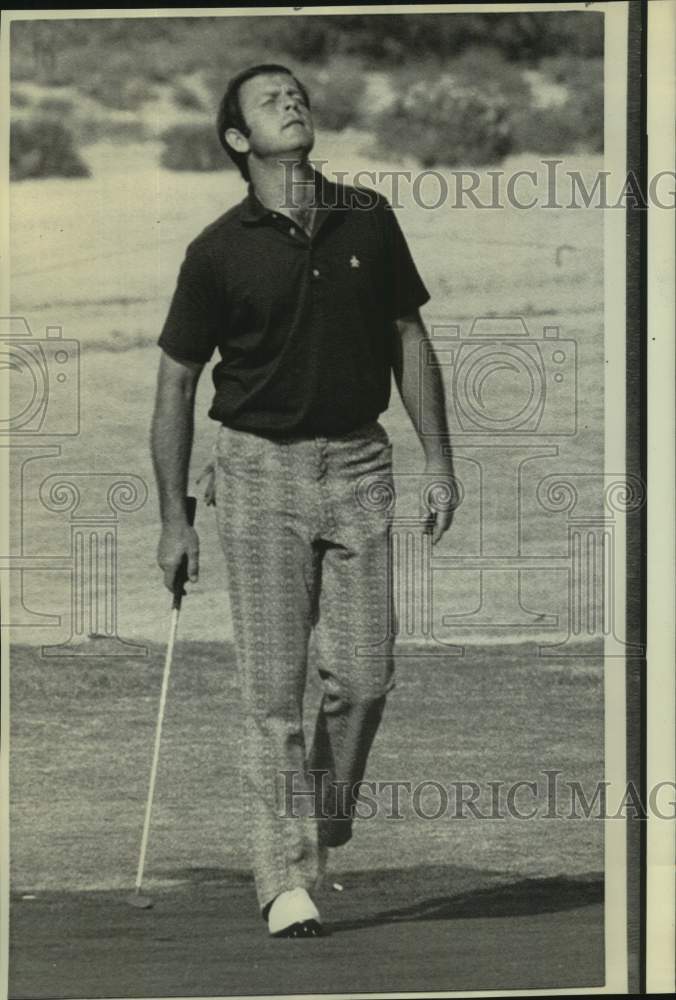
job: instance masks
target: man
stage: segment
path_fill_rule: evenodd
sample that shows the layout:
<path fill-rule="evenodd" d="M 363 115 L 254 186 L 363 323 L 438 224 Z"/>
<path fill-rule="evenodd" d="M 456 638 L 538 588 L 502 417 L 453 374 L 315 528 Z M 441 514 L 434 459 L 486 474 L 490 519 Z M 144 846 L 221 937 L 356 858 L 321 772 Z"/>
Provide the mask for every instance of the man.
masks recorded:
<path fill-rule="evenodd" d="M 392 210 L 381 195 L 332 183 L 308 163 L 314 137 L 310 104 L 303 86 L 283 66 L 265 65 L 240 73 L 228 86 L 218 117 L 219 139 L 249 185 L 247 198 L 212 223 L 188 247 L 164 329 L 151 441 L 163 524 L 157 557 L 169 589 L 182 558 L 187 556 L 190 581 L 198 577 L 198 536 L 186 520 L 184 505 L 193 431 L 194 396 L 199 375 L 217 347 L 222 358 L 212 372 L 216 391 L 209 415 L 221 424 L 215 449 L 215 505 L 225 555 L 244 718 L 242 768 L 252 860 L 260 909 L 274 937 L 321 936 L 321 919 L 311 895 L 326 864 L 327 851 L 350 840 L 358 787 L 393 678 L 393 634 L 388 552 L 393 498 L 391 443 L 377 416 L 388 407 L 392 372 L 426 454 L 425 470 L 452 496 L 454 482 L 439 370 L 419 360 L 427 336 L 417 309 L 429 299 Z M 303 738 L 303 703 L 310 636 L 314 636 L 323 696 L 309 756 Z M 452 521 L 452 504 L 431 512 L 428 527 L 436 543 Z M 420 377 L 424 387 L 426 435 L 421 432 Z"/>

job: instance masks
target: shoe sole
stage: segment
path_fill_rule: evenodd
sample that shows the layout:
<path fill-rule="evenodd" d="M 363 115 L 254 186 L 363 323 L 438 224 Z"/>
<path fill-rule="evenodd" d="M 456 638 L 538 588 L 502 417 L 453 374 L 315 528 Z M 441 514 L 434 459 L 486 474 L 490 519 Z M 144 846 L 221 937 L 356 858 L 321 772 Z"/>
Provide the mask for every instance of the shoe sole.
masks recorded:
<path fill-rule="evenodd" d="M 303 921 L 295 922 L 283 929 L 270 935 L 272 937 L 278 939 L 300 939 L 317 938 L 326 936 L 324 929 L 320 923 L 314 919 L 311 919 Z"/>

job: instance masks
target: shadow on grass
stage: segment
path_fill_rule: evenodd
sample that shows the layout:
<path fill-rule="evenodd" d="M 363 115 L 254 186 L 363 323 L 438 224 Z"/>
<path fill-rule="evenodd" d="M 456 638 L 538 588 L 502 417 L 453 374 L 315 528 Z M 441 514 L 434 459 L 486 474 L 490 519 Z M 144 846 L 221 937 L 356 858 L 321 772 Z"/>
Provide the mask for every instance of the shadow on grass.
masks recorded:
<path fill-rule="evenodd" d="M 520 877 L 456 866 L 430 866 L 410 868 L 345 872 L 337 875 L 347 891 L 332 898 L 343 912 L 325 925 L 333 933 L 391 923 L 417 921 L 515 917 L 560 912 L 604 902 L 603 873 L 595 872 L 574 876 L 561 875 L 536 878 Z M 242 870 L 208 867 L 182 869 L 172 872 L 170 877 L 196 884 L 227 882 L 232 885 L 245 885 L 252 882 L 251 874 Z M 374 912 L 374 903 L 381 905 Z"/>
<path fill-rule="evenodd" d="M 508 885 L 502 885 L 484 890 L 466 892 L 459 895 L 439 895 L 421 900 L 406 906 L 383 910 L 371 915 L 329 924 L 331 931 L 337 932 L 397 922 L 481 918 L 494 918 L 515 917 L 558 912 L 604 902 L 603 882 L 601 877 L 580 879 L 559 876 L 542 879 L 524 879 Z"/>

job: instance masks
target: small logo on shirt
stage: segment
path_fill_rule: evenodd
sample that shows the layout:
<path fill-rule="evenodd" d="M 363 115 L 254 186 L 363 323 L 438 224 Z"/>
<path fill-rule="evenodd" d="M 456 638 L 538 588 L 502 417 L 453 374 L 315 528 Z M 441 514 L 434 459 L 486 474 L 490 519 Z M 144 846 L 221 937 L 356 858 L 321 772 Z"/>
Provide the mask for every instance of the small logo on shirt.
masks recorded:
<path fill-rule="evenodd" d="M 350 266 L 355 269 L 360 267 L 360 262 L 358 258 L 353 254 L 351 258 L 350 259 Z"/>

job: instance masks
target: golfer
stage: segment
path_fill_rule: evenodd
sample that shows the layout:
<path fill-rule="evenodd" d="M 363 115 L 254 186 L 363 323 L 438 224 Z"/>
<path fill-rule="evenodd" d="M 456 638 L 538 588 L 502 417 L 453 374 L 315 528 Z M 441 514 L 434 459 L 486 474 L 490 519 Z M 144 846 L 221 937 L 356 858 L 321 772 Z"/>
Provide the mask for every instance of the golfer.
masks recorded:
<path fill-rule="evenodd" d="M 391 441 L 377 417 L 388 407 L 392 374 L 425 452 L 425 471 L 452 497 L 453 477 L 442 384 L 436 367 L 420 362 L 426 335 L 418 310 L 429 298 L 388 201 L 376 192 L 331 182 L 307 160 L 315 142 L 310 101 L 302 84 L 282 65 L 260 65 L 243 71 L 229 83 L 218 114 L 218 138 L 248 184 L 247 196 L 201 232 L 188 246 L 163 330 L 151 441 L 162 519 L 158 558 L 168 589 L 185 554 L 191 582 L 198 579 L 198 536 L 186 519 L 185 506 L 197 381 L 216 349 L 221 357 L 212 371 L 215 391 L 209 414 L 219 425 L 214 460 L 216 516 L 226 564 L 243 713 L 242 777 L 248 814 L 247 829 L 259 907 L 272 936 L 311 937 L 324 933 L 314 898 L 330 850 L 350 840 L 358 789 L 387 695 L 393 686 L 393 613 L 388 553 L 394 496 Z M 303 733 L 303 706 L 310 640 L 324 691 L 311 747 L 307 751 Z M 452 502 L 430 509 L 427 527 L 435 544 L 452 522 Z"/>

